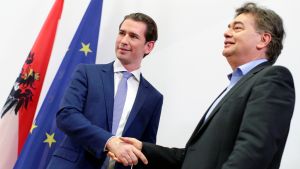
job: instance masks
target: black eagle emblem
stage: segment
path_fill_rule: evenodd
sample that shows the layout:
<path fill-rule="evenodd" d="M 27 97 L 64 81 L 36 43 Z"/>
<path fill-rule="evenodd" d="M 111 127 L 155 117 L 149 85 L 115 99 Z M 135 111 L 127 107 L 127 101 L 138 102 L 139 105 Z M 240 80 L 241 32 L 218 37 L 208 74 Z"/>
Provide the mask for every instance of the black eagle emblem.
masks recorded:
<path fill-rule="evenodd" d="M 34 59 L 34 53 L 30 52 L 20 73 L 5 103 L 1 113 L 1 118 L 10 110 L 14 110 L 16 116 L 18 112 L 22 107 L 26 109 L 31 101 L 32 101 L 33 95 L 33 90 L 35 89 L 34 82 L 39 79 L 39 73 L 38 73 L 31 68 L 31 64 L 33 63 Z"/>

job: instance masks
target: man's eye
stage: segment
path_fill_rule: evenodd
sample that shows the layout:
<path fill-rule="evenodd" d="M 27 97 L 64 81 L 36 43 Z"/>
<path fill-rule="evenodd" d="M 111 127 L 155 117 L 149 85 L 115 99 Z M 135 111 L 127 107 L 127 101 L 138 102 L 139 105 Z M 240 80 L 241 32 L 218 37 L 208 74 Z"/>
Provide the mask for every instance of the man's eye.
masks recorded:
<path fill-rule="evenodd" d="M 131 35 L 130 37 L 134 39 L 138 39 L 139 38 L 135 35 Z"/>
<path fill-rule="evenodd" d="M 239 26 L 235 26 L 234 29 L 235 30 L 241 30 L 243 28 Z"/>

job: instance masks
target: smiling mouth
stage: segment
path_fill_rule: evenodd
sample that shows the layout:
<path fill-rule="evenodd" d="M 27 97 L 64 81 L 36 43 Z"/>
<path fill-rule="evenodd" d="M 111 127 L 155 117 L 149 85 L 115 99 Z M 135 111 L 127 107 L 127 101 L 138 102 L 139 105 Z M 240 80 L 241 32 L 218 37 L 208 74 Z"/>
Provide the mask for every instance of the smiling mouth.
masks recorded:
<path fill-rule="evenodd" d="M 117 48 L 121 51 L 131 51 L 129 49 L 121 48 Z"/>
<path fill-rule="evenodd" d="M 224 46 L 225 48 L 230 46 L 234 44 L 233 42 L 224 42 Z"/>

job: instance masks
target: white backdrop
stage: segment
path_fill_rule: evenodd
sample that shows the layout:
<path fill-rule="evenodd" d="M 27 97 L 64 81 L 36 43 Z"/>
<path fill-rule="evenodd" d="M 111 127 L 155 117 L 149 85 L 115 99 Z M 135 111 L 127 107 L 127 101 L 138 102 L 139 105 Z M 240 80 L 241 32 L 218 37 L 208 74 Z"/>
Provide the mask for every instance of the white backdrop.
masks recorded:
<path fill-rule="evenodd" d="M 234 15 L 234 10 L 246 1 L 227 0 L 221 2 L 218 0 L 202 1 L 190 0 L 154 0 L 150 1 L 144 0 L 104 0 L 97 58 L 97 63 L 106 63 L 112 61 L 114 57 L 114 43 L 119 24 L 122 20 L 124 15 L 134 12 L 142 12 L 152 16 L 159 26 L 159 39 L 153 52 L 143 60 L 143 75 L 158 89 L 164 94 L 164 102 L 158 134 L 158 145 L 183 147 L 203 114 L 214 99 L 228 83 L 226 76 L 231 70 L 221 53 L 224 39 L 223 34 Z M 49 12 L 55 0 L 31 0 L 21 1 L 11 0 L 7 1 L 1 0 L 0 5 L 0 71 L 1 75 L 0 88 L 0 107 L 2 107 L 18 74 Z M 294 76 L 297 97 L 300 94 L 298 88 L 300 77 L 300 68 L 296 66 L 300 61 L 296 61 L 298 51 L 296 46 L 300 37 L 299 8 L 300 2 L 290 0 L 282 1 L 260 0 L 258 4 L 266 6 L 276 11 L 283 18 L 287 34 L 282 53 L 276 63 L 289 68 Z M 90 0 L 65 0 L 62 17 L 44 85 L 41 97 L 43 99 L 74 33 Z M 296 133 L 300 131 L 299 107 L 300 103 L 297 99 L 289 136 L 280 169 L 300 169 L 299 157 L 300 151 L 300 135 Z"/>

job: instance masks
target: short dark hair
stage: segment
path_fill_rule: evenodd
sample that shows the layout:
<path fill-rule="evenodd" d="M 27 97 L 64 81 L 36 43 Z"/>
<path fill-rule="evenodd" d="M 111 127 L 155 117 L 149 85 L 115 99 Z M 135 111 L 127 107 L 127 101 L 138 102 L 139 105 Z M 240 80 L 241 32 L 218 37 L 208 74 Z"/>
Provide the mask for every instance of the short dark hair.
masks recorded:
<path fill-rule="evenodd" d="M 277 59 L 280 54 L 283 47 L 283 38 L 285 37 L 285 33 L 283 25 L 283 22 L 280 16 L 272 10 L 266 8 L 260 7 L 259 7 L 254 3 L 249 2 L 247 3 L 246 3 L 241 7 L 237 9 L 236 8 L 236 12 L 235 17 L 236 17 L 241 14 L 250 14 L 254 16 L 256 25 L 256 30 L 260 32 L 266 32 L 271 34 L 272 38 L 270 43 L 268 44 L 266 54 L 267 57 L 270 62 L 275 63 Z"/>
<path fill-rule="evenodd" d="M 131 19 L 135 21 L 142 22 L 146 24 L 147 29 L 145 33 L 145 36 L 146 42 L 152 41 L 156 41 L 158 37 L 157 28 L 157 26 L 154 20 L 149 16 L 145 14 L 141 13 L 131 13 L 133 14 L 126 15 L 121 23 L 120 22 L 119 29 L 120 29 L 123 23 L 126 19 Z"/>

